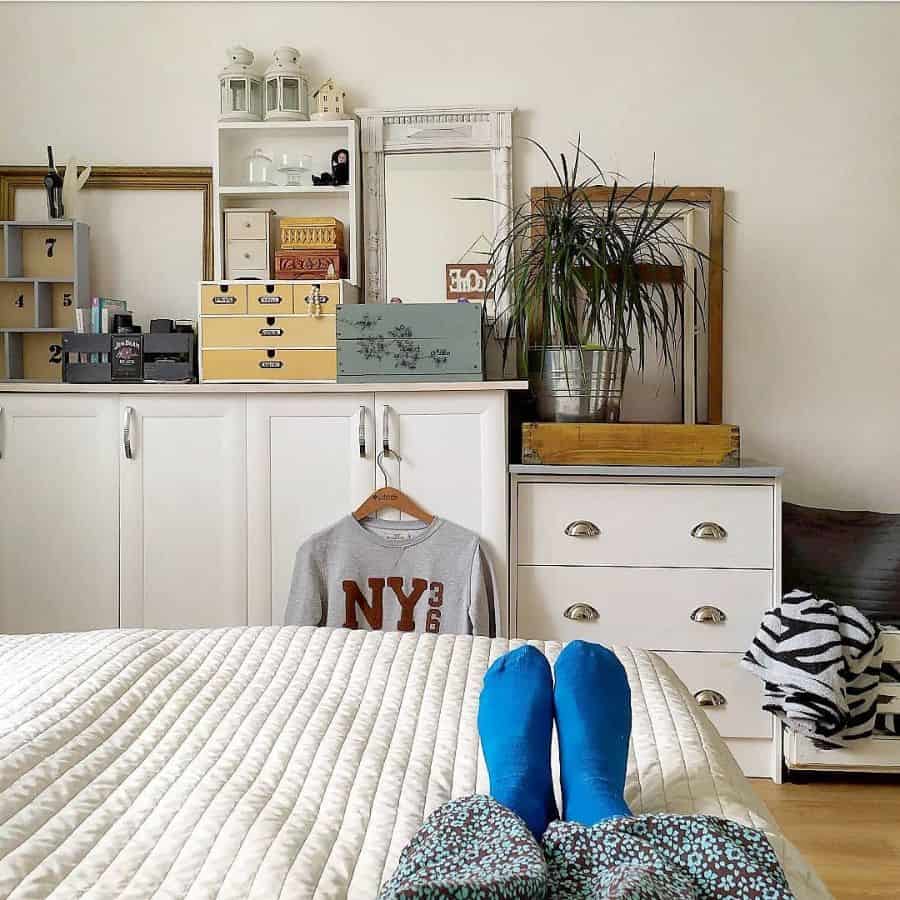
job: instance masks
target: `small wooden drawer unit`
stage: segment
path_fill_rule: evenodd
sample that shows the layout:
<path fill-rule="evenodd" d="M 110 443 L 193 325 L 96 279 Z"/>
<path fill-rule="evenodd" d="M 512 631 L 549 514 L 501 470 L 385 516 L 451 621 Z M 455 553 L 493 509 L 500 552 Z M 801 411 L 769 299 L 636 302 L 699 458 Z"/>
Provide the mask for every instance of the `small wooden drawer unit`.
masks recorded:
<path fill-rule="evenodd" d="M 347 282 L 296 282 L 270 281 L 259 283 L 200 283 L 200 375 L 203 382 L 335 381 L 336 376 L 336 313 L 338 305 L 359 302 L 359 291 Z"/>
<path fill-rule="evenodd" d="M 258 209 L 225 209 L 224 214 L 224 243 L 225 275 L 227 279 L 234 280 L 241 278 L 265 280 L 272 278 L 272 262 L 274 247 L 273 235 L 274 215 L 272 210 Z"/>
<path fill-rule="evenodd" d="M 747 775 L 779 777 L 780 736 L 770 715 L 762 711 L 762 683 L 740 667 L 740 659 L 755 635 L 764 612 L 778 601 L 780 590 L 780 469 L 756 466 L 678 470 L 679 476 L 667 476 L 665 468 L 527 466 L 512 466 L 512 551 L 511 630 L 518 638 L 587 641 L 644 648 L 657 652 L 676 672 L 724 738 Z"/>

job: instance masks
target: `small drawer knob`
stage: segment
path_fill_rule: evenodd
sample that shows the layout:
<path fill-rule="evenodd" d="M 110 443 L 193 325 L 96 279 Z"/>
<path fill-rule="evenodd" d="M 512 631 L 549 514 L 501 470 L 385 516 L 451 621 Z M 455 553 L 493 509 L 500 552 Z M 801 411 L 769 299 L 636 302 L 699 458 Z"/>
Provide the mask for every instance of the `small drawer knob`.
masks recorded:
<path fill-rule="evenodd" d="M 565 535 L 573 537 L 593 537 L 597 536 L 601 533 L 599 527 L 587 520 L 577 520 L 568 524 L 565 529 Z"/>
<path fill-rule="evenodd" d="M 243 257 L 248 260 L 251 258 L 251 254 L 248 252 L 244 252 Z"/>
<path fill-rule="evenodd" d="M 690 617 L 692 621 L 699 623 L 718 624 L 724 623 L 727 618 L 726 613 L 717 607 L 705 605 L 697 608 L 692 612 Z"/>
<path fill-rule="evenodd" d="M 597 610 L 588 604 L 582 603 L 577 603 L 568 607 L 563 614 L 565 618 L 575 621 L 593 621 L 599 619 L 599 614 Z"/>
<path fill-rule="evenodd" d="M 724 707 L 727 703 L 726 698 L 720 693 L 711 689 L 703 689 L 695 693 L 694 697 L 699 706 L 704 707 Z"/>
<path fill-rule="evenodd" d="M 246 228 L 251 228 L 251 222 L 249 221 L 245 221 L 244 226 Z"/>
<path fill-rule="evenodd" d="M 698 539 L 707 540 L 724 540 L 727 536 L 727 532 L 725 528 L 717 523 L 713 522 L 701 522 L 695 526 L 691 531 L 691 536 Z"/>

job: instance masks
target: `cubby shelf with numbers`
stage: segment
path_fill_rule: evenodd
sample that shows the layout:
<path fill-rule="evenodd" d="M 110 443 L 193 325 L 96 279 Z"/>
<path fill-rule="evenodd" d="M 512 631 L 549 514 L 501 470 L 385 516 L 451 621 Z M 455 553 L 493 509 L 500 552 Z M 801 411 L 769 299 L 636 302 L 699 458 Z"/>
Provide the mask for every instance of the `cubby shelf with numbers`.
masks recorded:
<path fill-rule="evenodd" d="M 75 330 L 75 309 L 90 307 L 89 260 L 89 225 L 71 220 L 0 222 L 0 381 L 34 380 L 58 382 L 62 380 L 62 332 Z"/>
<path fill-rule="evenodd" d="M 217 128 L 216 165 L 214 171 L 215 203 L 215 269 L 218 280 L 225 278 L 224 212 L 230 208 L 274 209 L 276 216 L 329 216 L 339 219 L 344 225 L 346 270 L 339 275 L 358 288 L 361 282 L 361 177 L 358 124 L 355 118 L 343 120 L 317 121 L 219 122 Z M 311 172 L 317 174 L 331 171 L 331 156 L 338 148 L 349 151 L 349 184 L 340 186 L 287 185 L 283 174 L 277 171 L 279 156 L 285 153 L 311 156 Z M 248 184 L 247 158 L 257 147 L 272 158 L 272 184 Z"/>

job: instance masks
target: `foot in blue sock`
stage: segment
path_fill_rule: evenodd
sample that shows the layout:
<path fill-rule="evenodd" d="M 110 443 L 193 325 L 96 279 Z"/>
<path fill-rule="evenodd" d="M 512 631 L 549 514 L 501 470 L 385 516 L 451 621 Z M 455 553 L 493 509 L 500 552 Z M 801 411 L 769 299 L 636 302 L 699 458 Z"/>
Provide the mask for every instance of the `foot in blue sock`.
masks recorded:
<path fill-rule="evenodd" d="M 558 818 L 553 792 L 550 755 L 553 720 L 553 687 L 550 666 L 543 654 L 528 644 L 501 656 L 486 672 L 479 703 L 478 727 L 490 780 L 491 796 L 522 818 L 538 842 L 552 819 Z"/>
<path fill-rule="evenodd" d="M 603 646 L 575 640 L 562 650 L 555 664 L 556 679 L 554 701 L 558 733 L 564 819 L 590 826 L 610 817 L 632 815 L 624 799 L 624 790 L 631 725 L 631 695 L 625 671 L 615 654 Z"/>

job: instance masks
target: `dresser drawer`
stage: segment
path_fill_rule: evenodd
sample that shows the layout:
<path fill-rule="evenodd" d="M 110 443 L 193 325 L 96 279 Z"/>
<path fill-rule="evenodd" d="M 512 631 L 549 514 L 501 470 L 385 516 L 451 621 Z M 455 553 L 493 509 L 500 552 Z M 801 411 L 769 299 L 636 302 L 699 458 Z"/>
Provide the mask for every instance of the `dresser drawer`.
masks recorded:
<path fill-rule="evenodd" d="M 248 285 L 248 310 L 249 314 L 274 315 L 285 315 L 293 312 L 293 286 L 289 284 L 268 282 L 270 283 Z"/>
<path fill-rule="evenodd" d="M 226 315 L 247 314 L 247 285 L 238 283 L 217 283 L 215 284 L 202 284 L 200 289 L 201 293 L 201 313 L 205 315 Z"/>
<path fill-rule="evenodd" d="M 743 652 L 748 646 L 766 609 L 772 605 L 772 572 L 766 571 L 619 568 L 615 567 L 517 566 L 516 634 L 518 638 L 565 641 L 578 639 L 607 644 L 620 644 L 654 650 L 705 650 Z"/>
<path fill-rule="evenodd" d="M 227 264 L 231 270 L 258 270 L 267 269 L 269 265 L 268 240 L 229 240 L 226 245 L 226 252 Z"/>
<path fill-rule="evenodd" d="M 335 316 L 276 316 L 223 317 L 204 319 L 202 331 L 203 348 L 313 348 L 326 347 L 335 348 Z"/>
<path fill-rule="evenodd" d="M 336 377 L 336 350 L 281 350 L 270 348 L 257 350 L 244 350 L 208 349 L 202 351 L 203 380 L 238 381 L 334 381 Z"/>
<path fill-rule="evenodd" d="M 253 239 L 266 240 L 268 236 L 268 229 L 269 213 L 265 211 L 247 211 L 231 212 L 225 211 L 226 240 L 241 239 Z"/>
<path fill-rule="evenodd" d="M 720 702 L 724 699 L 724 705 L 700 705 L 723 738 L 770 738 L 773 734 L 773 716 L 762 710 L 763 694 L 762 682 L 740 667 L 741 653 L 715 653 L 675 652 L 658 654 L 667 662 L 696 698 L 703 692 L 709 692 L 699 698 L 708 702 Z"/>
<path fill-rule="evenodd" d="M 329 314 L 336 314 L 336 307 L 342 302 L 341 281 L 302 282 L 297 281 L 294 285 L 294 313 L 299 314 L 309 314 L 312 299 L 317 295 L 322 305 L 322 312 Z"/>
<path fill-rule="evenodd" d="M 540 482 L 518 484 L 518 563 L 537 565 L 661 566 L 713 568 L 771 568 L 773 564 L 774 489 L 766 485 L 697 485 Z"/>

